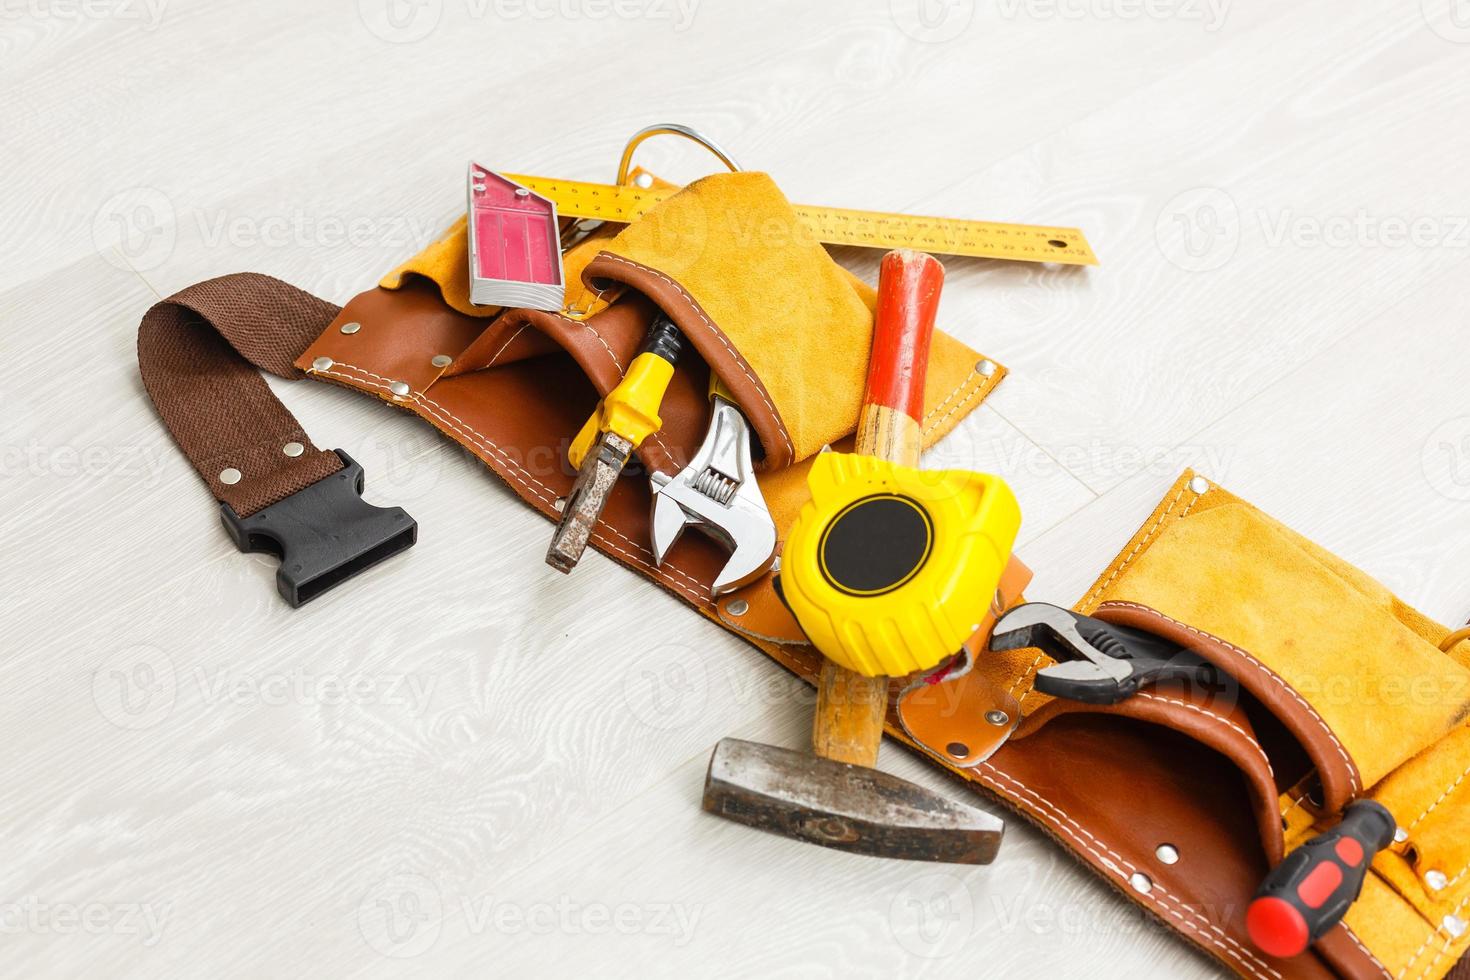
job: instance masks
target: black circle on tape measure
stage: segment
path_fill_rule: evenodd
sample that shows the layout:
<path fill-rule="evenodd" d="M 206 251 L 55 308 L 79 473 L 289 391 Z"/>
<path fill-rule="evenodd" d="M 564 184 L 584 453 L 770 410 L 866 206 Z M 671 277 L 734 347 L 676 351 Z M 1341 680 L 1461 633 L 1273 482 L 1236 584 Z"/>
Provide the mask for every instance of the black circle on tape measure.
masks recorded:
<path fill-rule="evenodd" d="M 933 543 L 933 523 L 929 513 L 911 498 L 892 494 L 879 494 L 857 500 L 845 507 L 825 528 L 819 544 L 819 562 L 824 579 L 836 590 L 852 596 L 876 596 L 894 591 L 909 581 L 922 569 L 930 554 Z"/>

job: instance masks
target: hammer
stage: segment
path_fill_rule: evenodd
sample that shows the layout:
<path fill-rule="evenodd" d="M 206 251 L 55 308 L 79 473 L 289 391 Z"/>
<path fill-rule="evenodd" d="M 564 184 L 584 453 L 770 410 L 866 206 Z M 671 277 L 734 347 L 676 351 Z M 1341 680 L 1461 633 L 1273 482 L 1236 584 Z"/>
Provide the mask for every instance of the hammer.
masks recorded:
<path fill-rule="evenodd" d="M 881 264 L 872 351 L 853 455 L 824 453 L 811 470 L 812 497 L 789 533 L 778 590 L 824 658 L 817 690 L 812 755 L 733 738 L 718 742 L 710 762 L 703 798 L 704 810 L 754 827 L 837 849 L 883 857 L 971 864 L 990 863 L 1003 836 L 1002 820 L 875 769 L 888 703 L 888 674 L 930 668 L 960 648 L 985 615 L 1016 532 L 982 533 L 1000 525 L 1019 525 L 1019 514 L 1009 490 L 996 478 L 965 474 L 915 474 L 921 448 L 924 383 L 943 274 L 941 263 L 925 253 L 896 249 Z M 944 566 L 963 564 L 965 575 Z"/>

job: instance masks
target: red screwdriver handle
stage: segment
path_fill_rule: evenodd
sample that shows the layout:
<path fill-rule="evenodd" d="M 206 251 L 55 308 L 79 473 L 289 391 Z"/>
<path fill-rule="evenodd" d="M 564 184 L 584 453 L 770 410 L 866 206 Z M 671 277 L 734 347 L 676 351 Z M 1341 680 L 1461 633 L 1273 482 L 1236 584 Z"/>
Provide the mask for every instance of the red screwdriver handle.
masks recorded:
<path fill-rule="evenodd" d="M 1282 958 L 1299 955 L 1341 921 L 1346 912 L 1359 895 L 1373 856 L 1392 842 L 1397 823 L 1386 807 L 1365 799 L 1348 806 L 1339 825 L 1299 846 L 1268 874 L 1247 911 L 1247 929 L 1254 944 L 1266 954 Z"/>
<path fill-rule="evenodd" d="M 901 248 L 886 254 L 881 262 L 873 339 L 857 437 L 857 452 L 907 465 L 916 465 L 920 449 L 920 425 L 924 412 L 924 397 L 930 345 L 945 274 L 940 262 L 926 253 Z"/>

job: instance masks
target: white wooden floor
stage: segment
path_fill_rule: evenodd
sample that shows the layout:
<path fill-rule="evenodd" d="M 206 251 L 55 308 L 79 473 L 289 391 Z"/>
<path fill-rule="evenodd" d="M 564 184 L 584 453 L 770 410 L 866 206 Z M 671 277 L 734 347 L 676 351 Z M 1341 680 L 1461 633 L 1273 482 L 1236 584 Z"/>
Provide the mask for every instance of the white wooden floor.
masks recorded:
<path fill-rule="evenodd" d="M 0 490 L 3 707 L 0 711 L 0 970 L 12 975 L 339 976 L 1214 976 L 1216 971 L 1017 823 L 993 867 L 958 871 L 850 857 L 757 834 L 702 815 L 697 806 L 708 749 L 724 734 L 801 745 L 810 701 L 765 658 L 597 555 L 567 579 L 540 564 L 549 527 L 418 422 L 326 385 L 277 386 L 319 445 L 347 447 L 366 467 L 370 500 L 406 505 L 422 525 L 413 551 L 307 608 L 291 612 L 273 593 L 273 562 L 232 550 L 207 493 L 168 440 L 136 378 L 134 330 L 148 304 L 196 280 L 250 268 L 342 302 L 435 234 L 463 205 L 460 177 L 468 157 L 514 170 L 608 181 L 630 132 L 663 120 L 700 126 L 803 202 L 1082 226 L 1104 260 L 1094 271 L 950 261 L 943 325 L 1015 372 L 939 455 L 1011 478 L 1027 512 L 1021 552 L 1039 573 L 1032 597 L 1070 603 L 1132 531 L 1181 468 L 1190 464 L 1364 567 L 1445 622 L 1470 615 L 1470 2 L 1452 0 L 879 0 L 775 3 L 726 0 L 87 0 L 0 1 L 0 361 L 6 368 Z M 667 139 L 649 144 L 639 160 L 672 179 L 696 177 L 708 163 Z M 954 791 L 898 748 L 887 749 L 885 768 Z M 876 256 L 842 253 L 867 274 Z"/>

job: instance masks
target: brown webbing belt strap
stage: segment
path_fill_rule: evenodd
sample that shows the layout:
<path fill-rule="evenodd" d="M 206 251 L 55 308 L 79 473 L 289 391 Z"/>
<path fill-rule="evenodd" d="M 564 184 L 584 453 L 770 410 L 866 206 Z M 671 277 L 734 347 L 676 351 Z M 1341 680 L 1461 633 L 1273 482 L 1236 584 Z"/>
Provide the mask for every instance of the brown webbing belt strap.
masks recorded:
<path fill-rule="evenodd" d="M 305 377 L 292 363 L 335 317 L 339 308 L 275 279 L 257 274 L 239 274 L 208 280 L 188 288 L 156 304 L 145 314 L 138 332 L 138 358 L 143 382 L 169 431 L 216 498 L 245 518 L 343 468 L 334 452 L 313 448 L 299 424 L 251 365 L 290 380 Z M 220 475 L 230 469 L 239 473 L 238 482 L 226 484 Z M 304 448 L 298 456 L 288 455 L 285 448 L 293 443 Z"/>
<path fill-rule="evenodd" d="M 290 604 L 299 605 L 366 567 L 414 543 L 417 527 L 400 508 L 375 508 L 361 501 L 362 471 L 345 454 L 316 448 L 255 368 L 292 380 L 305 376 L 292 363 L 336 317 L 339 308 L 271 277 L 247 273 L 216 278 L 190 287 L 153 306 L 143 317 L 138 336 L 139 367 L 144 385 L 169 431 L 222 507 L 227 527 L 242 551 L 269 551 L 283 558 L 277 586 Z"/>

